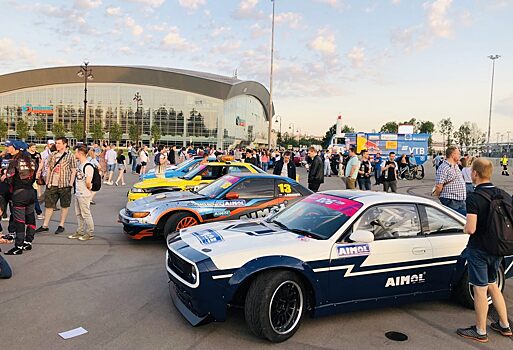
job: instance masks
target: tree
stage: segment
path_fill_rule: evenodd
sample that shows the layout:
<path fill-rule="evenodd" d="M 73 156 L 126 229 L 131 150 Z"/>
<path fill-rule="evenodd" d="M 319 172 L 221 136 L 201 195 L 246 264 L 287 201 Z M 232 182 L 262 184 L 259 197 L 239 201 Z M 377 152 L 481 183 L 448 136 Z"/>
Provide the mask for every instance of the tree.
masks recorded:
<path fill-rule="evenodd" d="M 129 125 L 129 129 L 128 134 L 129 132 L 129 137 L 132 141 L 137 142 L 138 142 L 139 138 L 139 129 L 135 123 L 131 122 Z"/>
<path fill-rule="evenodd" d="M 74 122 L 76 123 L 72 123 L 71 129 L 73 136 L 76 140 L 82 140 L 84 137 L 84 130 L 83 123 L 79 122 Z"/>
<path fill-rule="evenodd" d="M 119 144 L 119 143 L 122 139 L 123 132 L 120 124 L 116 122 L 112 124 L 109 130 L 109 141 L 115 141 L 118 146 Z"/>
<path fill-rule="evenodd" d="M 22 118 L 18 118 L 16 125 L 16 130 L 18 138 L 22 139 L 24 142 L 28 136 L 29 129 L 29 125 L 27 121 L 26 120 Z"/>
<path fill-rule="evenodd" d="M 54 122 L 53 124 L 52 131 L 55 137 L 55 138 L 64 137 L 66 133 L 66 129 L 64 124 L 60 122 Z"/>
<path fill-rule="evenodd" d="M 8 132 L 8 126 L 6 122 L 2 121 L 0 121 L 0 139 L 3 140 L 7 138 Z"/>
<path fill-rule="evenodd" d="M 91 127 L 91 132 L 93 140 L 100 141 L 104 138 L 104 131 L 101 122 L 94 122 Z"/>
<path fill-rule="evenodd" d="M 153 124 L 151 128 L 151 135 L 154 141 L 155 142 L 159 141 L 162 135 L 161 130 L 157 124 Z"/>
<path fill-rule="evenodd" d="M 472 145 L 476 145 L 481 143 L 485 140 L 484 136 L 485 134 L 481 131 L 476 123 L 464 122 L 458 129 L 458 130 L 454 132 L 454 137 L 457 141 L 460 146 L 465 146 L 467 147 Z"/>
<path fill-rule="evenodd" d="M 444 149 L 446 145 L 450 145 L 452 140 L 451 139 L 454 127 L 450 117 L 443 119 L 438 123 L 438 127 L 441 134 L 443 135 L 444 139 Z"/>
<path fill-rule="evenodd" d="M 34 126 L 33 127 L 34 133 L 35 131 L 36 139 L 38 139 L 40 141 L 46 138 L 47 134 L 46 126 L 43 120 L 39 119 L 38 120 Z"/>
<path fill-rule="evenodd" d="M 421 121 L 419 122 L 418 133 L 420 133 L 433 134 L 435 131 L 435 126 L 433 122 L 429 121 Z"/>
<path fill-rule="evenodd" d="M 380 130 L 381 133 L 397 133 L 398 131 L 398 126 L 397 122 L 391 121 L 393 122 L 388 122 L 383 125 L 382 126 Z"/>

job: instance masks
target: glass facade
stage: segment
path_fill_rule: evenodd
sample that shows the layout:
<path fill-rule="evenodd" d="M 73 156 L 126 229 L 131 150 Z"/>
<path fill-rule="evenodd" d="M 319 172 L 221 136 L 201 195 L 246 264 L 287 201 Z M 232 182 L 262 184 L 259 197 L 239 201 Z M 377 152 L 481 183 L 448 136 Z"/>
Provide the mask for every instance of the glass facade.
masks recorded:
<path fill-rule="evenodd" d="M 87 126 L 89 133 L 94 123 L 101 123 L 105 133 L 104 138 L 109 139 L 108 131 L 115 122 L 121 126 L 124 141 L 129 141 L 129 126 L 133 123 L 139 127 L 140 140 L 150 144 L 152 126 L 156 125 L 161 133 L 160 143 L 182 145 L 191 143 L 195 145 L 216 145 L 223 148 L 239 145 L 262 144 L 266 143 L 267 123 L 263 106 L 257 98 L 247 95 L 237 96 L 228 100 L 223 100 L 183 91 L 143 85 L 126 84 L 88 83 Z M 72 139 L 72 124 L 83 123 L 84 84 L 66 84 L 16 90 L 0 94 L 0 118 L 7 123 L 11 137 L 16 135 L 16 123 L 21 118 L 28 122 L 30 131 L 30 139 L 34 139 L 33 127 L 39 119 L 44 121 L 48 138 L 52 136 L 53 124 L 58 122 L 63 124 L 68 134 Z M 142 100 L 138 114 L 134 97 L 136 92 L 140 93 Z"/>

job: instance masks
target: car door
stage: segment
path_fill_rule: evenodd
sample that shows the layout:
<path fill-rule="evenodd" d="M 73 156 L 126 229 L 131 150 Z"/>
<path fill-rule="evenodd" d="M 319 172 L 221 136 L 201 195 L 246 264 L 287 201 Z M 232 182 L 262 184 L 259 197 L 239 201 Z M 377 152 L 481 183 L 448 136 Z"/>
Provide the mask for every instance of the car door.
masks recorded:
<path fill-rule="evenodd" d="M 293 203 L 297 201 L 303 197 L 299 190 L 297 186 L 284 179 L 276 179 L 275 182 L 276 196 L 276 200 L 271 203 L 271 207 L 284 207 Z"/>
<path fill-rule="evenodd" d="M 364 211 L 352 226 L 351 231 L 362 230 L 373 232 L 374 241 L 367 243 L 351 242 L 349 238 L 350 232 L 343 236 L 342 240 L 334 245 L 331 252 L 330 279 L 331 299 L 337 303 L 341 303 L 358 300 L 373 300 L 384 301 L 394 299 L 398 296 L 408 296 L 422 290 L 428 277 L 425 265 L 432 257 L 431 246 L 427 238 L 422 235 L 420 218 L 415 204 L 385 204 L 373 206 Z"/>
<path fill-rule="evenodd" d="M 457 273 L 463 271 L 463 267 L 465 260 L 461 255 L 468 241 L 468 236 L 463 231 L 464 225 L 462 221 L 440 209 L 433 206 L 425 205 L 420 205 L 419 209 L 423 226 L 424 233 L 430 242 L 433 250 L 433 263 L 437 264 L 433 269 L 430 279 L 430 283 L 435 291 L 448 291 L 452 288 L 451 284 L 457 283 L 458 278 Z"/>
<path fill-rule="evenodd" d="M 270 178 L 245 178 L 231 189 L 225 196 L 229 196 L 230 193 L 234 193 L 238 194 L 238 199 L 233 199 L 231 203 L 227 200 L 226 202 L 231 205 L 232 203 L 237 205 L 234 209 L 230 209 L 233 218 L 253 218 L 264 217 L 268 215 L 270 211 L 269 204 L 274 198 L 275 192 L 274 185 L 274 179 Z"/>

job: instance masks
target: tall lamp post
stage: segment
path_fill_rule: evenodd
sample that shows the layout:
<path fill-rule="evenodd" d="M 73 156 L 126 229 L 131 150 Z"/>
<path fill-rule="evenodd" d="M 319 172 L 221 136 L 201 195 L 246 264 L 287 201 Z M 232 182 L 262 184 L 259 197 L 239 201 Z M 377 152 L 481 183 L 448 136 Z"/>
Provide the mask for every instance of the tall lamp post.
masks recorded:
<path fill-rule="evenodd" d="M 502 56 L 498 55 L 492 55 L 488 56 L 492 61 L 492 68 L 491 89 L 490 99 L 489 112 L 489 121 L 487 139 L 487 143 L 490 144 L 491 127 L 492 107 L 493 94 L 494 82 L 494 76 L 495 60 L 499 59 Z"/>
<path fill-rule="evenodd" d="M 276 119 L 275 122 L 278 123 L 278 118 L 279 120 L 279 131 L 281 138 L 282 136 L 282 117 L 280 115 L 276 115 Z"/>
<path fill-rule="evenodd" d="M 139 113 L 140 105 L 143 102 L 141 96 L 139 92 L 136 92 L 135 96 L 134 96 L 133 100 L 136 101 L 136 124 L 135 126 L 137 131 L 136 134 L 136 144 L 138 147 L 139 137 L 139 125 L 138 127 L 139 122 L 140 112 Z"/>
<path fill-rule="evenodd" d="M 92 74 L 92 68 L 89 67 L 89 63 L 88 61 L 84 61 L 83 65 L 80 66 L 80 70 L 78 71 L 77 76 L 84 79 L 84 111 L 83 124 L 84 132 L 83 141 L 85 145 L 87 142 L 87 86 L 87 81 L 91 81 L 95 78 Z"/>
<path fill-rule="evenodd" d="M 268 132 L 268 145 L 269 151 L 271 148 L 271 132 L 272 128 L 273 108 L 273 72 L 274 50 L 274 43 L 275 21 L 275 0 L 271 0 L 272 4 L 272 21 L 271 42 L 271 46 L 270 69 L 270 78 L 269 101 L 269 116 L 268 121 L 269 119 Z"/>

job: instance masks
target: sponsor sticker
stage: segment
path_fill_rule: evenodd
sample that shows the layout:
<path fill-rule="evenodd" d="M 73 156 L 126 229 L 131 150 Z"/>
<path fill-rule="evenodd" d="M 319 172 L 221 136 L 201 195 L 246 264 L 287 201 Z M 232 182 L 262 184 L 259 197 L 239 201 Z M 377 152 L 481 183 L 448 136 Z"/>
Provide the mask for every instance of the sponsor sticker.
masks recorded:
<path fill-rule="evenodd" d="M 349 244 L 351 245 L 346 245 L 338 246 L 337 249 L 337 253 L 339 257 L 349 257 L 362 256 L 366 256 L 370 254 L 370 248 L 369 244 Z"/>
<path fill-rule="evenodd" d="M 348 216 L 352 216 L 362 207 L 362 203 L 354 201 L 349 199 L 333 196 L 321 194 L 314 194 L 304 199 L 305 202 L 312 203 L 340 212 Z"/>
<path fill-rule="evenodd" d="M 222 211 L 214 212 L 213 216 L 216 217 L 224 216 L 228 216 L 230 215 L 230 211 L 228 210 L 224 210 Z"/>
<path fill-rule="evenodd" d="M 198 240 L 202 245 L 207 245 L 223 241 L 224 240 L 222 236 L 217 232 L 213 230 L 209 229 L 192 233 Z"/>
<path fill-rule="evenodd" d="M 385 288 L 401 286 L 415 284 L 419 284 L 424 283 L 426 282 L 425 277 L 426 273 L 424 272 L 425 273 L 407 275 L 392 277 L 388 278 L 385 285 Z"/>
<path fill-rule="evenodd" d="M 246 201 L 244 200 L 224 200 L 222 205 L 217 205 L 215 206 L 233 207 L 246 206 Z"/>

